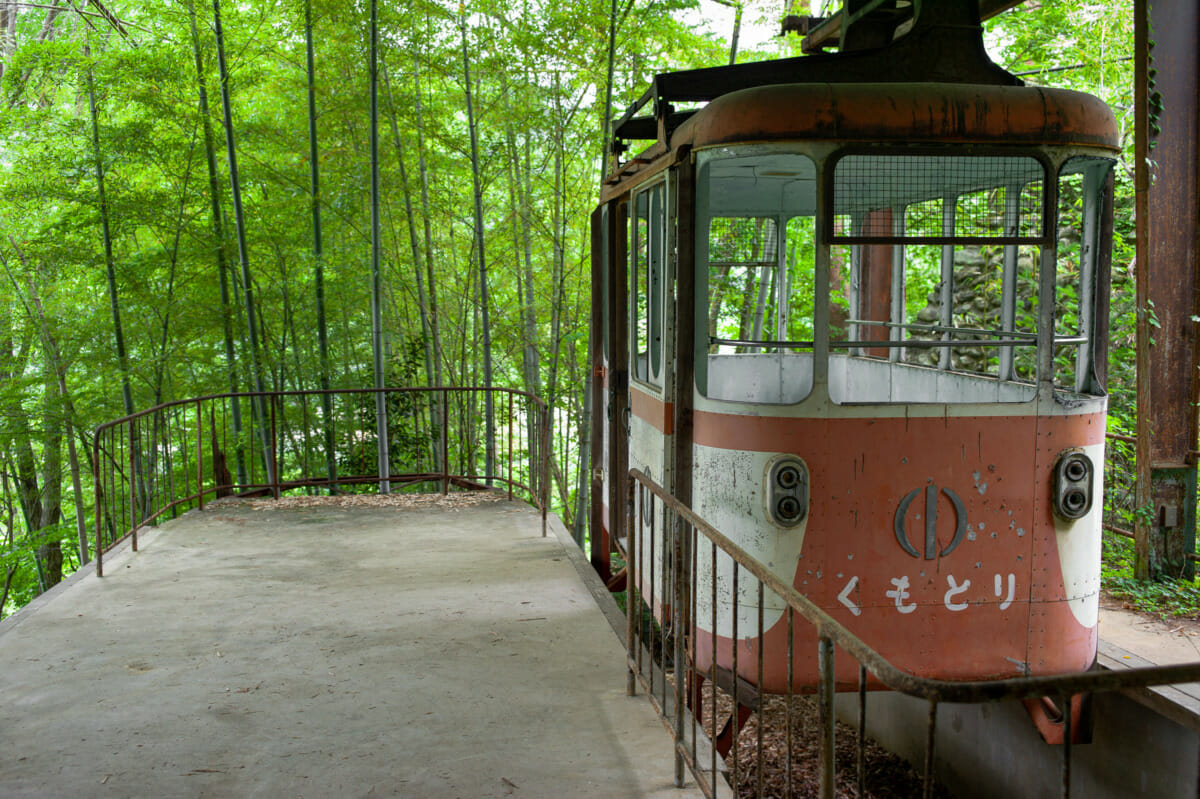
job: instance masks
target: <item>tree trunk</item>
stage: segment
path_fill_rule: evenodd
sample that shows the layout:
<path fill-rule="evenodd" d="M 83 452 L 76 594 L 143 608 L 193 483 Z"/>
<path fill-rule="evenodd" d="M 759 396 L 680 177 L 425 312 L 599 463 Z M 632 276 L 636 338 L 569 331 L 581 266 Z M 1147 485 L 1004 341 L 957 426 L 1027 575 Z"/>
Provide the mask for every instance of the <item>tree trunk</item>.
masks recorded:
<path fill-rule="evenodd" d="M 378 142 L 378 23 L 377 0 L 370 1 L 370 151 L 371 173 L 371 206 L 372 346 L 373 351 L 377 442 L 378 487 L 381 494 L 390 493 L 390 468 L 386 398 L 382 390 L 386 382 L 382 317 L 382 289 L 379 197 L 380 193 Z"/>
<path fill-rule="evenodd" d="M 472 97 L 466 20 L 464 15 L 460 23 L 462 40 L 465 96 L 470 137 L 474 196 L 475 247 L 478 260 L 480 283 L 479 287 L 483 365 L 483 377 L 485 392 L 485 428 L 486 436 L 485 469 L 486 482 L 491 485 L 495 470 L 496 449 L 495 434 L 494 403 L 492 393 L 492 373 L 487 266 L 485 255 L 481 181 L 477 132 Z"/>
<path fill-rule="evenodd" d="M 310 165 L 311 207 L 313 226 L 314 287 L 316 305 L 319 352 L 319 387 L 324 392 L 321 397 L 323 432 L 327 477 L 332 483 L 337 477 L 337 464 L 335 452 L 334 421 L 331 396 L 330 365 L 324 286 L 324 265 L 322 232 L 320 212 L 321 201 L 315 94 L 315 65 L 313 37 L 311 0 L 305 0 L 305 24 Z M 336 489 L 331 484 L 331 491 Z"/>
<path fill-rule="evenodd" d="M 243 211 L 231 108 L 229 78 L 225 54 L 224 37 L 220 13 L 220 0 L 213 0 L 215 30 L 227 153 L 231 191 L 234 209 L 243 297 L 245 308 L 251 372 L 257 394 L 252 402 L 262 447 L 262 456 L 267 483 L 271 486 L 275 485 L 274 465 L 270 456 L 270 437 L 266 428 L 267 416 L 264 400 L 261 394 L 265 392 L 258 339 L 258 327 L 246 236 L 246 228 Z"/>
<path fill-rule="evenodd" d="M 444 358 L 442 350 L 442 321 L 438 316 L 438 284 L 433 275 L 433 225 L 430 213 L 430 177 L 425 162 L 425 127 L 424 112 L 421 105 L 421 68 L 420 59 L 413 59 L 413 90 L 415 95 L 416 125 L 416 155 L 421 174 L 421 217 L 425 224 L 425 275 L 430 293 L 430 333 L 433 338 L 433 385 L 444 385 L 442 378 L 442 366 Z M 442 420 L 448 426 L 450 420 Z"/>
<path fill-rule="evenodd" d="M 41 509 L 41 517 L 37 521 L 37 529 L 41 531 L 57 527 L 61 521 L 62 457 L 63 420 L 60 407 L 56 407 L 57 382 L 54 377 L 55 370 L 52 357 L 47 349 L 42 352 L 46 361 L 44 375 L 46 384 L 44 388 L 42 454 L 43 463 Z M 38 548 L 38 557 L 42 563 L 45 590 L 57 585 L 63 578 L 63 554 L 60 539 L 45 540 Z"/>
<path fill-rule="evenodd" d="M 113 251 L 105 186 L 105 172 L 100 148 L 98 116 L 93 75 L 93 71 L 89 62 L 86 75 L 92 132 L 93 157 L 96 182 L 110 306 L 114 330 L 115 342 L 122 382 L 122 395 L 125 413 L 128 415 L 134 413 L 129 364 L 121 321 Z M 85 59 L 91 57 L 90 46 L 84 46 Z"/>
<path fill-rule="evenodd" d="M 233 328 L 233 308 L 231 302 L 224 225 L 219 176 L 216 162 L 215 143 L 208 98 L 205 72 L 194 4 L 193 0 L 188 0 L 189 22 L 197 74 L 200 114 L 204 136 L 211 205 L 214 252 L 219 280 L 225 361 L 230 392 L 236 394 L 240 390 L 235 353 L 235 338 Z M 238 482 L 243 485 L 249 483 L 242 440 L 242 424 L 240 402 L 230 402 L 235 445 L 235 453 Z"/>
<path fill-rule="evenodd" d="M 399 130 L 396 110 L 388 71 L 384 62 L 383 67 L 384 84 L 388 95 L 389 114 L 399 172 L 399 180 L 403 194 L 421 322 L 426 382 L 427 386 L 435 386 L 433 328 L 424 278 L 422 274 L 423 267 L 412 199 L 412 193 L 408 183 L 403 144 Z M 441 449 L 440 444 L 440 425 L 438 421 L 439 403 L 433 401 L 433 395 L 429 395 L 431 403 L 429 407 L 432 420 L 430 442 L 435 470 L 440 470 Z"/>

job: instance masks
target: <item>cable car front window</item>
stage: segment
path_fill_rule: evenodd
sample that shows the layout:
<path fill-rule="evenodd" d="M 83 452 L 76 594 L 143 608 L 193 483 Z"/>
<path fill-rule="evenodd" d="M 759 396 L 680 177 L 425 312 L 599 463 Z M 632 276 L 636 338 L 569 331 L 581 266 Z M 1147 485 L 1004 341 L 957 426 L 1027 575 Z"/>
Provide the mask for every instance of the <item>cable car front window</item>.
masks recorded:
<path fill-rule="evenodd" d="M 697 184 L 697 338 L 708 346 L 697 347 L 696 379 L 701 391 L 710 398 L 751 403 L 795 403 L 807 397 L 813 385 L 813 335 L 816 169 L 810 158 L 796 154 L 779 152 L 735 157 L 708 158 L 700 162 Z"/>
<path fill-rule="evenodd" d="M 830 191 L 833 206 L 824 223 L 830 244 L 830 397 L 838 403 L 920 402 L 1022 402 L 1036 395 L 1038 274 L 1042 246 L 1047 245 L 1043 163 L 1034 157 L 885 154 L 848 154 L 834 161 Z"/>

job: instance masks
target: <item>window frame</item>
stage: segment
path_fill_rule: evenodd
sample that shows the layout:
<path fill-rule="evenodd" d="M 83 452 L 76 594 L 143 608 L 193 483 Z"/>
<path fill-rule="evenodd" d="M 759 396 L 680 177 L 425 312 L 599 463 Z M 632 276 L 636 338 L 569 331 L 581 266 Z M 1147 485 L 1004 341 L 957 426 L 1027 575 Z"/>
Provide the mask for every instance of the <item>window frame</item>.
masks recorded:
<path fill-rule="evenodd" d="M 629 217 L 628 287 L 627 302 L 629 334 L 630 379 L 660 392 L 664 386 L 664 286 L 667 254 L 666 245 L 668 238 L 668 182 L 665 174 L 638 187 L 631 192 L 629 206 L 632 212 Z M 644 269 L 646 276 L 646 362 L 645 375 L 640 372 L 639 324 L 642 320 L 639 311 L 639 281 Z M 642 244 L 640 237 L 639 203 L 644 196 L 646 205 L 645 229 L 646 263 L 641 263 L 639 248 Z"/>

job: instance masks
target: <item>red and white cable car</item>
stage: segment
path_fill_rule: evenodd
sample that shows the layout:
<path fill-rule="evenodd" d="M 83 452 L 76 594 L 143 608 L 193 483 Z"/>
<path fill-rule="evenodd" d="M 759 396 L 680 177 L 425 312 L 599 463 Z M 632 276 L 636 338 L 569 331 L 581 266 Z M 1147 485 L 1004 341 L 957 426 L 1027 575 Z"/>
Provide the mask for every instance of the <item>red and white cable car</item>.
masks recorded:
<path fill-rule="evenodd" d="M 1112 182 L 1120 135 L 1111 110 L 1092 95 L 1025 86 L 986 60 L 972 4 L 928 1 L 908 33 L 882 49 L 660 75 L 641 103 L 652 115 L 629 114 L 614 128 L 618 142 L 650 141 L 636 157 L 615 157 L 593 217 L 594 437 L 593 562 L 617 586 L 611 555 L 620 551 L 628 468 L 638 467 L 898 666 L 916 675 L 953 679 L 987 679 L 1088 669 L 1095 657 L 1099 592 Z M 719 574 L 718 624 L 703 605 L 695 612 L 696 668 L 732 669 L 734 615 L 727 574 Z M 761 641 L 751 580 L 736 604 L 743 679 L 756 683 L 755 651 L 786 653 L 783 607 L 768 608 Z M 815 645 L 797 642 L 792 689 L 814 686 L 817 672 Z M 788 688 L 785 661 L 768 657 L 761 688 L 780 693 Z M 857 663 L 838 661 L 838 683 L 857 684 Z M 701 557 L 698 584 L 713 581 Z"/>

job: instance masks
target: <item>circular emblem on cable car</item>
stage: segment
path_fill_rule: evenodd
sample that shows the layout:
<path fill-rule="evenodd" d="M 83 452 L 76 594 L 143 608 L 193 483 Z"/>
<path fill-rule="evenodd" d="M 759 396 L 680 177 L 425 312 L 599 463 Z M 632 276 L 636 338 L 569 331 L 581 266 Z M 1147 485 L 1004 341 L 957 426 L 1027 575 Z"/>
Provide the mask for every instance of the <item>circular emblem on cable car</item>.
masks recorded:
<path fill-rule="evenodd" d="M 951 489 L 945 488 L 941 490 L 953 505 L 956 518 L 954 535 L 949 544 L 938 553 L 937 547 L 938 499 L 938 487 L 931 484 L 925 486 L 924 539 L 924 559 L 930 560 L 947 555 L 954 551 L 961 542 L 966 531 L 967 522 L 965 505 L 959 496 Z M 911 542 L 907 525 L 907 513 L 911 504 L 923 489 L 917 488 L 908 493 L 900 502 L 894 518 L 894 531 L 896 539 L 905 552 L 916 558 L 922 557 Z"/>

